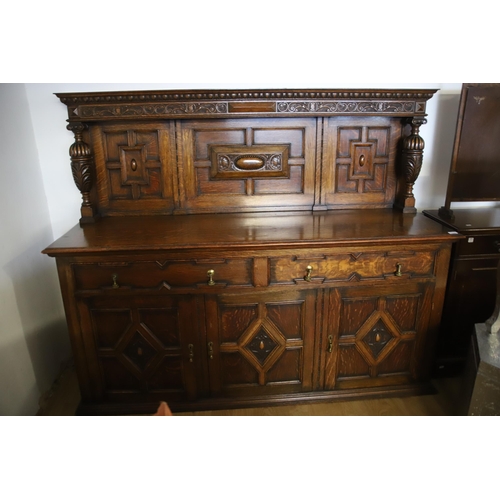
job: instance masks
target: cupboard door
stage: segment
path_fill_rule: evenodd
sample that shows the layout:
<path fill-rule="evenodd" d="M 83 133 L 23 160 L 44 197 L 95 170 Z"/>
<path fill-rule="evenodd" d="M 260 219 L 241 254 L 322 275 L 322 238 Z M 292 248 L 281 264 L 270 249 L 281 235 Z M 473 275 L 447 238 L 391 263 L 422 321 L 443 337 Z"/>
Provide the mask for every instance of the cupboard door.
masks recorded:
<path fill-rule="evenodd" d="M 210 384 L 211 393 L 216 396 L 238 396 L 247 397 L 308 391 L 312 391 L 314 334 L 316 311 L 315 291 L 288 291 L 276 293 L 253 293 L 238 295 L 226 294 L 207 296 L 207 325 Z"/>
<path fill-rule="evenodd" d="M 203 305 L 193 296 L 131 297 L 118 297 L 100 296 L 81 300 L 79 308 L 89 370 L 95 394 L 92 402 L 117 400 L 121 402 L 152 401 L 164 400 L 170 402 L 195 399 L 200 389 L 197 382 L 201 368 L 200 342 L 198 336 L 197 308 Z"/>
<path fill-rule="evenodd" d="M 328 329 L 324 348 L 325 356 L 325 389 L 352 389 L 414 382 L 422 377 L 423 358 L 431 354 L 426 346 L 427 328 L 429 323 L 433 290 L 432 284 L 418 283 L 410 283 L 402 286 L 373 288 L 361 287 L 332 289 L 329 293 L 328 304 Z"/>

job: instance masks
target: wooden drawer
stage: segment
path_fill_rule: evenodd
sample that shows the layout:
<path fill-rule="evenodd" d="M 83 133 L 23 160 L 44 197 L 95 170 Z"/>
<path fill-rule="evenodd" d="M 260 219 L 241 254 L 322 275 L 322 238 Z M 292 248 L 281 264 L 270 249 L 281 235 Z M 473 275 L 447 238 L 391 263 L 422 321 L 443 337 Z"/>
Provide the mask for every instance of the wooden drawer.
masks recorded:
<path fill-rule="evenodd" d="M 309 281 L 313 283 L 342 282 L 369 280 L 381 280 L 393 277 L 432 277 L 434 273 L 435 252 L 431 251 L 404 252 L 400 251 L 364 251 L 366 252 L 329 254 L 304 256 L 296 255 L 270 259 L 270 284 L 284 284 L 303 283 Z M 312 268 L 308 277 L 308 265 Z"/>
<path fill-rule="evenodd" d="M 117 289 L 147 289 L 152 290 L 165 288 L 170 289 L 175 289 L 187 287 L 196 288 L 204 287 L 215 288 L 223 288 L 229 286 L 252 286 L 252 259 L 244 259 L 194 260 L 175 260 L 127 261 L 116 261 L 73 264 L 73 270 L 76 290 Z M 213 283 L 209 284 L 210 278 L 208 271 L 213 271 L 212 278 Z"/>
<path fill-rule="evenodd" d="M 458 256 L 473 255 L 500 255 L 500 235 L 496 234 L 497 235 L 465 235 L 465 239 L 461 240 L 458 244 Z"/>

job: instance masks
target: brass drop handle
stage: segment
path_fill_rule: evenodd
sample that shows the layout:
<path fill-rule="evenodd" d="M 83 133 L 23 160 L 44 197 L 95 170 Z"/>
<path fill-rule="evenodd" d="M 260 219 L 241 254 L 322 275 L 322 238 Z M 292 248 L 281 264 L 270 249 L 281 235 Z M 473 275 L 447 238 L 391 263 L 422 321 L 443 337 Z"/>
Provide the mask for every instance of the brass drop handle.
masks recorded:
<path fill-rule="evenodd" d="M 189 362 L 192 363 L 194 358 L 194 348 L 193 344 L 189 344 L 188 346 L 189 352 Z"/>
<path fill-rule="evenodd" d="M 308 265 L 306 268 L 306 275 L 304 276 L 304 280 L 308 282 L 311 282 L 311 280 L 312 266 Z"/>
<path fill-rule="evenodd" d="M 131 162 L 130 167 L 131 165 L 131 170 L 135 172 L 137 169 L 137 163 L 135 159 L 132 159 Z"/>
<path fill-rule="evenodd" d="M 328 352 L 331 353 L 332 353 L 333 349 L 333 339 L 332 335 L 329 335 L 328 338 Z"/>
<path fill-rule="evenodd" d="M 112 278 L 113 281 L 112 288 L 115 289 L 119 288 L 119 285 L 117 283 L 117 276 L 118 275 L 114 274 L 113 273 Z"/>
<path fill-rule="evenodd" d="M 378 333 L 377 333 L 375 338 L 375 342 L 380 342 L 381 338 L 380 334 Z"/>
<path fill-rule="evenodd" d="M 402 265 L 398 263 L 396 265 L 396 272 L 394 274 L 395 276 L 400 277 L 402 276 L 402 271 L 401 273 Z"/>
<path fill-rule="evenodd" d="M 207 275 L 209 279 L 207 284 L 210 286 L 214 286 L 216 284 L 213 278 L 215 271 L 213 270 L 209 270 L 207 273 Z"/>
<path fill-rule="evenodd" d="M 208 350 L 209 358 L 212 359 L 213 359 L 213 342 L 209 342 L 208 345 Z"/>

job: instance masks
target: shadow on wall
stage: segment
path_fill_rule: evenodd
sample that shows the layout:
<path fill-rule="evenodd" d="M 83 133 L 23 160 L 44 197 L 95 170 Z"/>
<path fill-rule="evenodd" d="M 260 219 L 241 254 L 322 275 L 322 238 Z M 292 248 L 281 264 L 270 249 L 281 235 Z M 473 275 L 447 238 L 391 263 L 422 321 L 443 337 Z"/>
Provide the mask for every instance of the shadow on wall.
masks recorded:
<path fill-rule="evenodd" d="M 427 206 L 421 208 L 437 209 L 444 205 L 452 156 L 455 133 L 457 125 L 460 94 L 443 94 L 439 93 L 434 97 L 437 99 L 436 108 L 436 124 L 434 129 L 433 146 L 431 169 L 425 177 L 419 178 L 417 182 L 421 184 L 420 188 L 426 194 Z M 424 162 L 429 160 L 424 149 Z"/>
<path fill-rule="evenodd" d="M 33 415 L 38 411 L 38 406 L 37 402 L 41 396 L 35 379 L 31 373 L 28 373 L 30 360 L 29 361 L 24 339 L 17 336 L 11 336 L 8 342 L 3 342 L 0 351 L 0 416 L 28 416 Z M 13 362 L 22 369 L 21 373 L 17 370 L 12 369 Z"/>
<path fill-rule="evenodd" d="M 62 366 L 71 356 L 69 340 L 55 264 L 54 260 L 40 253 L 46 245 L 43 241 L 48 238 L 37 238 L 36 243 L 5 265 L 4 269 L 12 282 L 20 318 L 39 393 L 37 399 L 45 392 L 50 389 Z M 8 345 L 3 347 L 8 351 Z"/>

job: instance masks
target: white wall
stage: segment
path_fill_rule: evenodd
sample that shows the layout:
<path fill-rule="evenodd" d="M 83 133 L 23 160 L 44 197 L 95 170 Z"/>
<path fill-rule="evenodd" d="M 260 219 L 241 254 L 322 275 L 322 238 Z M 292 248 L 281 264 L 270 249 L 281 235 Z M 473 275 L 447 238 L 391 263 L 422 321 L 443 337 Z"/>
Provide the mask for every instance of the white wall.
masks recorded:
<path fill-rule="evenodd" d="M 0 84 L 0 166 L 1 179 L 0 188 L 0 415 L 34 415 L 38 409 L 39 396 L 50 388 L 60 368 L 61 362 L 70 357 L 70 350 L 63 315 L 63 311 L 54 263 L 40 253 L 51 241 L 53 236 L 49 211 L 47 203 L 25 88 L 24 84 Z"/>
<path fill-rule="evenodd" d="M 49 388 L 63 360 L 70 354 L 54 260 L 40 254 L 41 250 L 79 222 L 81 198 L 71 176 L 68 148 L 73 141 L 73 134 L 65 129 L 66 108 L 53 93 L 58 92 L 77 92 L 107 90 L 191 88 L 393 88 L 435 88 L 442 89 L 428 103 L 428 123 L 420 130 L 426 142 L 423 168 L 415 189 L 418 209 L 439 208 L 444 202 L 456 122 L 461 84 L 424 83 L 390 84 L 307 83 L 298 85 L 259 83 L 224 84 L 219 83 L 91 84 L 29 83 L 25 84 L 1 84 L 0 89 L 0 170 L 2 177 L 0 201 L 1 238 L 0 243 L 0 415 L 27 415 L 36 413 L 39 396 Z"/>

